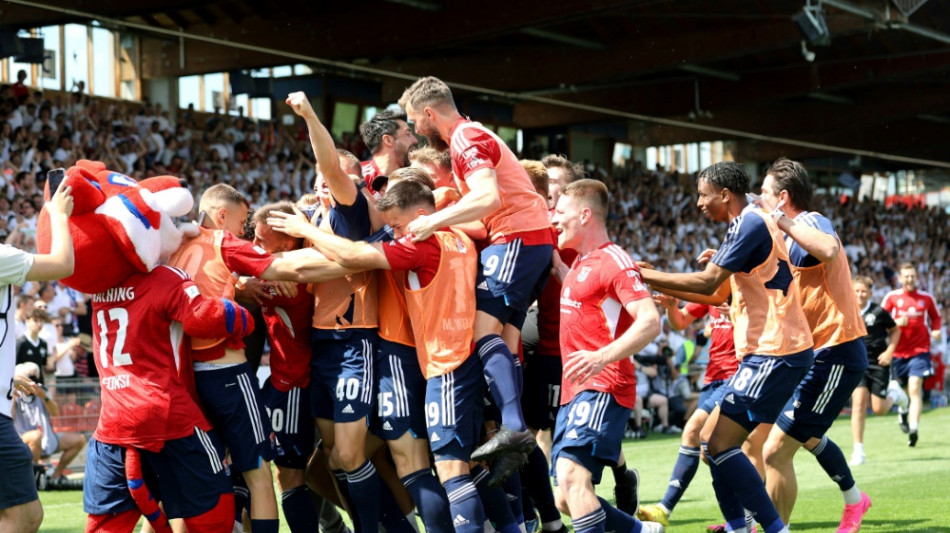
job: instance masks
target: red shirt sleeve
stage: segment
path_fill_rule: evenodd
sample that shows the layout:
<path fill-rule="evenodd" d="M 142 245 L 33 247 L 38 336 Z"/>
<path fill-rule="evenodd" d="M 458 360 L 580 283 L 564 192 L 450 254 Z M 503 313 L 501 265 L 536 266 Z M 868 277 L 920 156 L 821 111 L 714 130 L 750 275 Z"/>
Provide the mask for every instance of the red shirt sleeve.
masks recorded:
<path fill-rule="evenodd" d="M 411 271 L 417 273 L 421 286 L 426 286 L 436 274 L 441 256 L 441 251 L 435 238 L 431 237 L 422 242 L 412 242 L 411 236 L 407 236 L 401 239 L 388 242 L 383 244 L 383 250 L 393 271 Z"/>
<path fill-rule="evenodd" d="M 935 300 L 932 296 L 928 296 L 929 303 L 927 311 L 930 318 L 931 327 L 931 331 L 938 330 L 940 329 L 942 325 L 941 316 Z"/>
<path fill-rule="evenodd" d="M 689 314 L 698 319 L 704 317 L 708 312 L 709 306 L 706 304 L 700 304 L 692 302 L 687 302 L 685 309 Z"/>
<path fill-rule="evenodd" d="M 607 285 L 611 288 L 608 292 L 613 294 L 616 298 L 624 307 L 631 302 L 645 298 L 651 298 L 651 294 L 642 280 L 639 268 L 631 262 L 631 266 L 627 267 L 621 268 L 611 261 L 605 263 L 604 275 L 610 276 Z"/>
<path fill-rule="evenodd" d="M 483 168 L 494 168 L 500 159 L 501 151 L 495 139 L 487 132 L 478 127 L 465 127 L 453 141 L 452 152 L 453 163 L 457 174 L 465 179 L 474 172 Z"/>
<path fill-rule="evenodd" d="M 160 279 L 162 286 L 168 288 L 161 293 L 165 295 L 164 302 L 166 313 L 173 321 L 184 322 L 193 315 L 192 309 L 194 299 L 201 294 L 197 286 L 184 271 L 173 267 L 167 267 L 160 269 L 163 273 Z"/>
<path fill-rule="evenodd" d="M 259 277 L 270 265 L 274 261 L 274 257 L 261 248 L 248 241 L 240 239 L 229 233 L 225 233 L 221 246 L 223 260 L 229 270 L 240 275 Z"/>

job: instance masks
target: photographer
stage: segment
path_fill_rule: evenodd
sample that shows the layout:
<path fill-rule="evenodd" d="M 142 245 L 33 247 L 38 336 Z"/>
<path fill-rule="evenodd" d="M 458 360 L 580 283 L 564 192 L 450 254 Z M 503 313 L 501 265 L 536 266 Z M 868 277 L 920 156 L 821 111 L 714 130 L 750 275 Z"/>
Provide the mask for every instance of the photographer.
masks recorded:
<path fill-rule="evenodd" d="M 672 385 L 676 371 L 673 365 L 673 351 L 662 336 L 657 343 L 652 343 L 646 347 L 643 353 L 634 356 L 637 368 L 648 378 L 648 388 L 642 399 L 646 409 L 656 410 L 661 433 L 668 434 L 678 432 L 670 426 L 670 410 L 672 405 L 674 414 L 681 417 L 685 410 L 682 404 L 682 399 L 677 397 L 671 398 Z M 654 424 L 654 431 L 658 426 Z"/>

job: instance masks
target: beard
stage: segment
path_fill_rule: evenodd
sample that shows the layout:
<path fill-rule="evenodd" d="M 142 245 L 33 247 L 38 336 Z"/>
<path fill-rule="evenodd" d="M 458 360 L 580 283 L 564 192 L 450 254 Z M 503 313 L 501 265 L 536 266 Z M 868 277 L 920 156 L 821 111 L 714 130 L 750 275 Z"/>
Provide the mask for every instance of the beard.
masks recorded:
<path fill-rule="evenodd" d="M 449 149 L 447 142 L 442 139 L 437 130 L 433 127 L 429 121 L 424 118 L 416 125 L 416 131 L 427 139 L 428 145 L 440 152 L 443 152 Z"/>
<path fill-rule="evenodd" d="M 449 145 L 437 134 L 439 133 L 435 133 L 432 135 L 425 135 L 429 145 L 436 150 L 440 152 L 443 152 L 449 149 Z"/>

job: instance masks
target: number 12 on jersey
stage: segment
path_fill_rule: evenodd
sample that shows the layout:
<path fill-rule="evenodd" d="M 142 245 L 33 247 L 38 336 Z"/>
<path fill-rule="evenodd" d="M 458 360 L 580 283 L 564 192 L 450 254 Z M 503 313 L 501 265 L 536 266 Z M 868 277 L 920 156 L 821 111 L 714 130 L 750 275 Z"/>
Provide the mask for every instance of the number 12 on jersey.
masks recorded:
<path fill-rule="evenodd" d="M 125 346 L 129 315 L 126 309 L 120 307 L 109 309 L 108 313 L 102 309 L 95 314 L 99 328 L 99 356 L 103 368 L 109 368 L 109 327 L 115 324 L 115 344 L 111 350 L 112 366 L 121 366 L 133 364 L 130 354 L 123 351 Z"/>

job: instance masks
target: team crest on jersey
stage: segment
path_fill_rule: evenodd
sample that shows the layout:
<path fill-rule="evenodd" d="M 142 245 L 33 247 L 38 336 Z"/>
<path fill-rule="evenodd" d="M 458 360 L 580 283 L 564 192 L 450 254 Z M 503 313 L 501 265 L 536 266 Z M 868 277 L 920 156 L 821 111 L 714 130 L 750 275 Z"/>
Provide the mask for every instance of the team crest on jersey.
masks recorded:
<path fill-rule="evenodd" d="M 589 275 L 592 270 L 592 267 L 587 266 L 583 266 L 577 278 L 578 282 L 583 282 L 587 279 Z"/>
<path fill-rule="evenodd" d="M 898 307 L 902 307 L 904 303 L 904 301 L 901 297 L 899 300 L 898 298 L 897 305 Z"/>
<path fill-rule="evenodd" d="M 873 327 L 876 322 L 876 316 L 870 313 L 866 315 L 865 314 L 864 319 L 865 323 L 867 327 Z"/>

